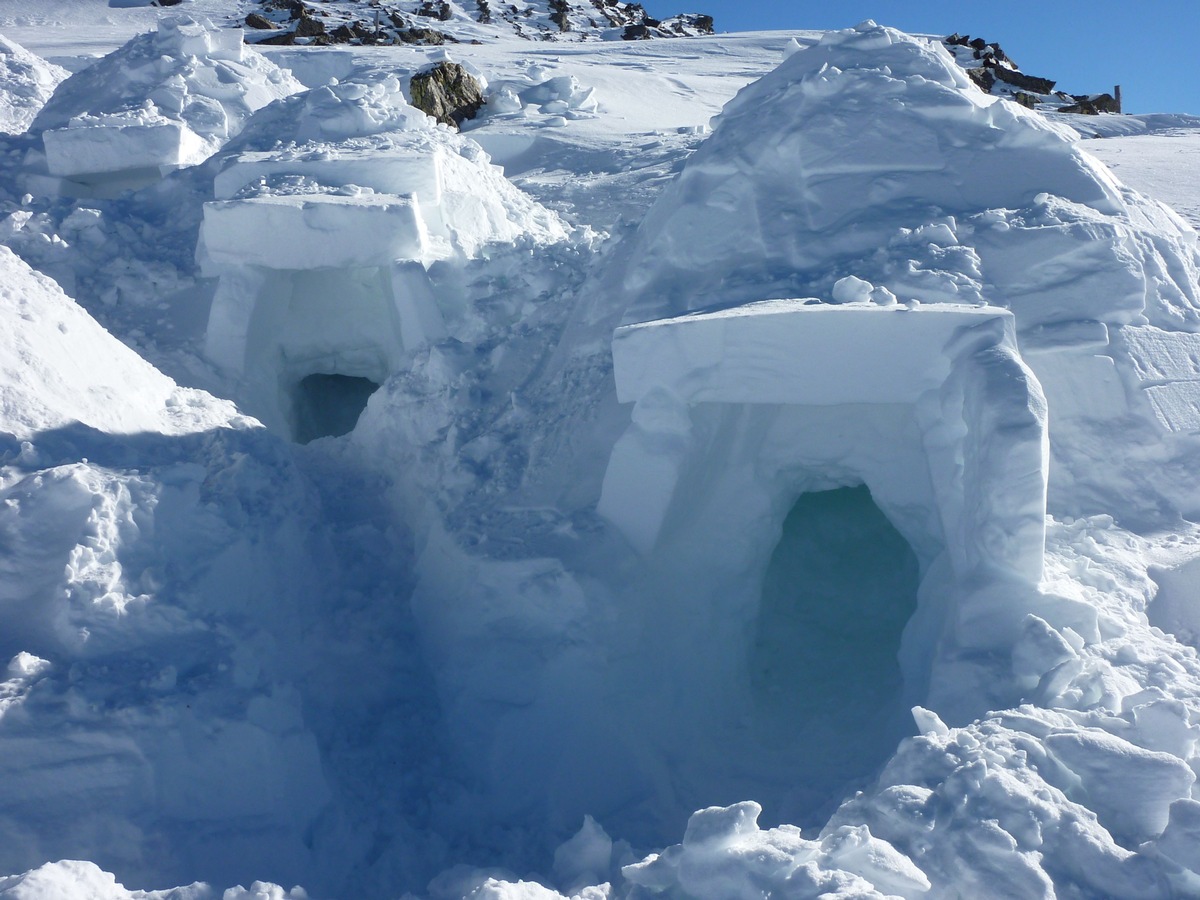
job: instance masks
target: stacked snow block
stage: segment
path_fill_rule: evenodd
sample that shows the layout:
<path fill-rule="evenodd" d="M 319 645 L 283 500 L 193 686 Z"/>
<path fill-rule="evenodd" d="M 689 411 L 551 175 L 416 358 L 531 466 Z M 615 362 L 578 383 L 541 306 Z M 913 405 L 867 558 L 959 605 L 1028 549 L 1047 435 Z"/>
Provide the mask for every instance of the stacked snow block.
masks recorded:
<path fill-rule="evenodd" d="M 58 181 L 52 187 L 65 193 L 106 195 L 152 182 L 171 170 L 200 163 L 236 134 L 252 113 L 273 101 L 302 89 L 299 83 L 255 51 L 244 47 L 241 29 L 217 29 L 205 19 L 182 16 L 161 19 L 156 32 L 138 36 L 91 67 L 65 80 L 34 121 L 31 130 L 41 133 L 47 174 Z"/>
<path fill-rule="evenodd" d="M 427 260 L 444 254 L 435 249 L 425 217 L 436 217 L 442 198 L 442 153 L 349 150 L 292 156 L 251 152 L 238 155 L 219 173 L 214 182 L 216 201 L 205 206 L 203 237 L 210 264 L 220 267 L 256 265 L 271 269 L 341 268 L 351 266 L 386 266 L 397 260 Z M 245 240 L 250 233 L 257 237 L 251 244 Z"/>
<path fill-rule="evenodd" d="M 184 124 L 148 112 L 140 115 L 76 118 L 68 127 L 45 132 L 43 138 L 48 170 L 53 175 L 64 178 L 87 178 L 105 173 L 135 172 L 175 168 L 192 160 L 202 151 L 202 141 Z"/>

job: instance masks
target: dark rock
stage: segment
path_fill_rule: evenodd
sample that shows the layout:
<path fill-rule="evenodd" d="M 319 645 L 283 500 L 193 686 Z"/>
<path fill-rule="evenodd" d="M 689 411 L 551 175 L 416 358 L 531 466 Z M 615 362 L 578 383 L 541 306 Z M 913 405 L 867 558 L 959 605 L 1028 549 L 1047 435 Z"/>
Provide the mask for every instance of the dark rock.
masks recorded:
<path fill-rule="evenodd" d="M 980 89 L 986 93 L 991 93 L 996 81 L 993 69 L 985 68 L 971 68 L 966 70 L 967 74 L 970 78 Z"/>
<path fill-rule="evenodd" d="M 440 122 L 457 127 L 464 121 L 475 117 L 484 102 L 481 84 L 458 63 L 442 61 L 428 71 L 413 76 L 410 82 L 410 92 L 412 104 Z"/>
<path fill-rule="evenodd" d="M 970 40 L 967 45 L 974 50 L 981 51 L 987 46 L 987 42 L 981 38 L 977 38 Z"/>
<path fill-rule="evenodd" d="M 649 40 L 652 36 L 649 29 L 645 24 L 635 24 L 626 26 L 622 34 L 622 39 L 627 41 L 640 40 Z"/>
<path fill-rule="evenodd" d="M 447 21 L 451 19 L 453 14 L 449 4 L 443 0 L 424 0 L 415 12 L 416 15 L 428 18 L 433 18 L 443 21 Z"/>
<path fill-rule="evenodd" d="M 961 46 L 965 47 L 970 45 L 970 36 L 959 35 L 957 32 L 943 40 L 947 45 L 957 46 Z"/>
<path fill-rule="evenodd" d="M 1088 115 L 1098 115 L 1102 113 L 1120 113 L 1117 101 L 1112 95 L 1105 93 L 1100 95 L 1082 96 L 1071 96 L 1075 103 L 1060 108 L 1058 112 Z"/>
<path fill-rule="evenodd" d="M 567 32 L 571 30 L 571 26 L 569 16 L 570 7 L 567 0 L 549 0 L 549 4 L 551 11 L 549 17 L 551 21 L 559 28 L 560 32 Z"/>
<path fill-rule="evenodd" d="M 331 32 L 329 36 L 334 42 L 341 43 L 347 43 L 359 37 L 347 23 L 339 26 Z"/>
<path fill-rule="evenodd" d="M 1027 75 L 1014 69 L 998 66 L 991 70 L 998 79 L 1019 89 L 1037 94 L 1048 94 L 1054 91 L 1055 82 L 1051 80 Z"/>
<path fill-rule="evenodd" d="M 449 42 L 456 42 L 448 35 L 434 29 L 414 27 L 397 32 L 396 37 L 401 43 L 419 45 L 439 45 Z"/>
<path fill-rule="evenodd" d="M 278 26 L 258 13 L 249 13 L 245 19 L 245 25 L 250 28 L 261 30 L 276 30 Z"/>
<path fill-rule="evenodd" d="M 407 27 L 407 23 L 396 11 L 389 11 L 389 20 L 392 26 L 397 29 L 404 29 Z"/>
<path fill-rule="evenodd" d="M 295 30 L 296 37 L 317 37 L 325 34 L 325 24 L 320 20 L 310 16 L 304 16 L 298 20 Z"/>
<path fill-rule="evenodd" d="M 477 12 L 477 21 L 482 24 L 490 24 L 492 20 L 491 16 L 491 12 L 488 0 L 476 0 Z"/>
<path fill-rule="evenodd" d="M 1093 95 L 1088 98 L 1089 100 L 1099 113 L 1106 113 L 1117 114 L 1121 113 L 1120 102 L 1117 98 L 1108 93 L 1102 93 L 1097 95 Z"/>
<path fill-rule="evenodd" d="M 714 18 L 710 15 L 700 14 L 695 16 L 694 25 L 697 31 L 703 34 L 714 34 Z"/>
<path fill-rule="evenodd" d="M 1070 105 L 1059 108 L 1057 111 L 1063 113 L 1087 115 L 1098 115 L 1099 113 L 1093 105 L 1085 99 Z"/>
<path fill-rule="evenodd" d="M 1021 91 L 1016 91 L 1013 96 L 1014 101 L 1028 109 L 1035 109 L 1040 101 L 1040 98 L 1036 95 Z"/>
<path fill-rule="evenodd" d="M 289 31 L 264 38 L 255 42 L 256 44 L 273 45 L 294 45 L 296 34 Z"/>
<path fill-rule="evenodd" d="M 154 5 L 162 7 L 168 7 L 178 5 L 183 2 L 181 0 L 155 0 Z"/>
<path fill-rule="evenodd" d="M 299 19 L 309 14 L 302 0 L 262 0 L 262 5 L 265 9 L 286 11 L 291 19 Z"/>

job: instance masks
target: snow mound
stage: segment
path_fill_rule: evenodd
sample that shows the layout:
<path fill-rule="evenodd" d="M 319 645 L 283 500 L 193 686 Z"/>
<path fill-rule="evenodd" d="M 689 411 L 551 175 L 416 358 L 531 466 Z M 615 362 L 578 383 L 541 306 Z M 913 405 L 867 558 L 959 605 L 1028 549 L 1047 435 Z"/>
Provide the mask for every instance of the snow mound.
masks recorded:
<path fill-rule="evenodd" d="M 52 95 L 58 85 L 70 76 L 66 70 L 31 53 L 16 43 L 0 35 L 0 132 L 15 134 L 28 130 L 35 117 Z"/>
<path fill-rule="evenodd" d="M 1020 330 L 1043 320 L 1068 317 L 1049 304 L 1037 280 L 1001 274 L 1007 264 L 969 247 L 971 232 L 1013 231 L 1002 243 L 1016 252 L 1033 252 L 1052 237 L 1091 239 L 1095 223 L 1103 222 L 1119 263 L 1132 252 L 1141 268 L 1154 264 L 1156 251 L 1168 258 L 1158 266 L 1172 271 L 1174 258 L 1193 259 L 1192 231 L 1152 202 L 1131 198 L 1106 169 L 1076 145 L 1077 133 L 1020 107 L 980 93 L 943 47 L 867 22 L 854 29 L 827 34 L 816 46 L 791 55 L 772 73 L 740 92 L 718 117 L 715 132 L 689 160 L 680 177 L 665 192 L 645 220 L 627 286 L 637 296 L 629 311 L 630 322 L 771 296 L 831 296 L 833 281 L 850 274 L 888 287 L 901 298 L 976 303 L 983 297 L 1015 310 Z M 1136 297 L 1136 308 L 1097 309 L 1102 301 L 1090 290 L 1088 316 L 1134 318 L 1144 305 L 1164 315 L 1180 292 L 1196 307 L 1187 285 L 1170 281 L 1157 296 Z M 1137 230 L 1155 228 L 1176 242 L 1163 249 L 1138 247 Z M 1008 219 L 1038 213 L 1038 223 Z M 966 217 L 998 211 L 973 222 Z M 1017 240 L 1045 235 L 1046 241 Z"/>
<path fill-rule="evenodd" d="M 477 143 L 439 125 L 406 102 L 398 77 L 379 72 L 307 91 L 264 110 L 219 157 L 214 184 L 216 200 L 206 204 L 197 255 L 205 272 L 221 278 L 211 311 L 205 345 L 208 356 L 247 385 L 240 399 L 273 428 L 304 439 L 344 431 L 341 423 L 300 427 L 301 419 L 322 418 L 350 397 L 385 381 L 417 347 L 446 335 L 446 319 L 453 311 L 431 282 L 427 270 L 436 264 L 458 265 L 485 256 L 488 246 L 520 244 L 535 246 L 565 241 L 569 229 L 560 219 L 509 183 Z"/>
<path fill-rule="evenodd" d="M 196 390 L 181 388 L 104 330 L 91 316 L 64 294 L 55 282 L 30 268 L 6 247 L 0 247 L 0 313 L 8 324 L 0 335 L 0 374 L 6 387 L 0 406 L 0 430 L 24 440 L 44 431 L 77 422 L 106 433 L 158 432 L 176 434 L 253 422 L 237 414 L 232 404 Z"/>
<path fill-rule="evenodd" d="M 114 174 L 173 168 L 200 163 L 238 132 L 252 113 L 273 101 L 303 89 L 302 85 L 255 50 L 243 46 L 241 29 L 218 30 L 204 18 L 180 16 L 161 18 L 157 32 L 139 35 L 95 64 L 65 80 L 33 122 L 31 130 L 42 134 L 49 174 L 92 183 Z"/>

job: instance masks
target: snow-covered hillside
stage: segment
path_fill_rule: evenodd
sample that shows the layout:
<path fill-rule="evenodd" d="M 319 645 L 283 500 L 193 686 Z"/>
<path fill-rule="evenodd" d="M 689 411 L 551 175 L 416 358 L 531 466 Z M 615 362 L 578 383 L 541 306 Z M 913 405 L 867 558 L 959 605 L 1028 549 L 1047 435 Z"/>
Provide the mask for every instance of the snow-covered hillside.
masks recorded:
<path fill-rule="evenodd" d="M 0 1 L 9 127 L 0 164 L 0 793 L 0 899 L 458 898 L 1177 897 L 1200 895 L 1200 524 L 1200 188 L 1179 163 L 1200 150 L 1200 121 L 1183 116 L 1047 116 L 981 90 L 938 40 L 866 23 L 847 30 L 622 40 L 625 22 L 584 24 L 587 3 L 492 5 L 490 24 L 461 2 L 419 16 L 463 32 L 458 43 L 243 44 L 235 27 L 253 13 L 291 24 L 291 4 L 198 0 L 168 10 L 99 0 Z M 460 61 L 489 101 L 459 132 L 411 107 L 413 76 Z M 557 11 L 572 24 L 551 42 L 530 38 Z"/>

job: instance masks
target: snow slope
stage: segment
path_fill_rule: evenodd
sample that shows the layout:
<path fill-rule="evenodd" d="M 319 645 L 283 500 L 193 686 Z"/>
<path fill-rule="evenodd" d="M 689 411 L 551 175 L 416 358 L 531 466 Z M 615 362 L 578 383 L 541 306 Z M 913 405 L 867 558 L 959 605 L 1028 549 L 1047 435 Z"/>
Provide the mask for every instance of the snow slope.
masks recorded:
<path fill-rule="evenodd" d="M 3 85 L 3 109 L 0 113 L 0 128 L 7 133 L 18 133 L 26 130 L 59 84 L 70 74 L 64 69 L 41 59 L 10 40 L 6 40 L 0 46 L 3 70 L 0 74 L 0 81 Z"/>
<path fill-rule="evenodd" d="M 484 75 L 498 103 L 462 137 L 429 125 L 403 103 L 403 81 L 442 50 L 377 48 L 269 51 L 312 91 L 261 109 L 221 155 L 112 200 L 22 194 L 41 183 L 19 168 L 37 136 L 13 136 L 0 176 L 3 284 L 0 629 L 0 861 L 0 897 L 214 897 L 261 878 L 319 897 L 1083 897 L 1189 897 L 1200 887 L 1194 771 L 1200 714 L 1197 612 L 1200 250 L 1185 220 L 1116 180 L 1069 128 L 977 91 L 938 45 L 867 23 L 845 32 L 543 46 L 510 38 L 450 49 Z M 245 376 L 219 311 L 286 270 L 289 315 L 246 332 L 281 373 L 299 355 L 286 330 L 319 304 L 330 313 L 304 325 L 307 344 L 378 336 L 382 301 L 436 315 L 437 328 L 398 343 L 349 434 L 295 444 L 285 418 L 259 425 L 193 384 L 252 408 L 268 379 Z M 220 287 L 213 283 L 206 205 L 264 196 L 335 196 L 348 217 L 403 196 L 457 252 L 410 260 L 386 293 L 358 256 L 390 233 L 333 229 L 298 262 L 290 219 L 221 235 Z M 81 49 L 153 21 L 151 11 L 88 4 L 50 3 L 13 33 L 36 49 Z M 417 162 L 452 153 L 444 185 L 501 211 L 481 230 L 466 200 L 433 213 L 439 184 Z M 1143 121 L 1118 140 L 1149 161 L 1173 146 Z M 224 897 L 306 895 L 262 882 Z M 192 8 L 227 22 L 242 8 L 200 0 Z M 1188 180 L 1175 178 L 1163 198 L 1188 207 Z M 498 179 L 479 145 L 527 195 Z"/>

